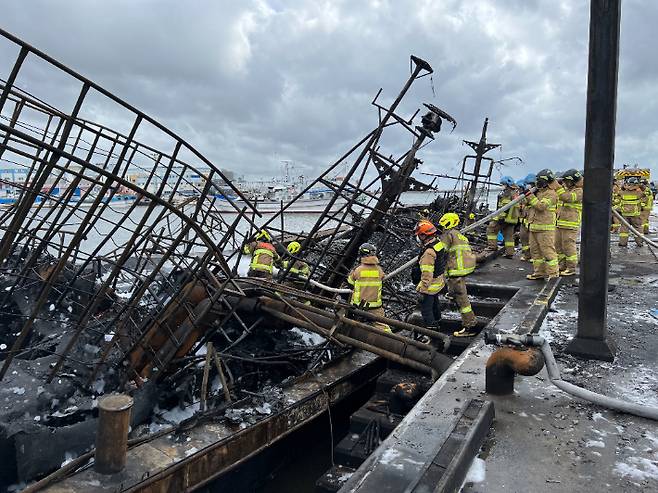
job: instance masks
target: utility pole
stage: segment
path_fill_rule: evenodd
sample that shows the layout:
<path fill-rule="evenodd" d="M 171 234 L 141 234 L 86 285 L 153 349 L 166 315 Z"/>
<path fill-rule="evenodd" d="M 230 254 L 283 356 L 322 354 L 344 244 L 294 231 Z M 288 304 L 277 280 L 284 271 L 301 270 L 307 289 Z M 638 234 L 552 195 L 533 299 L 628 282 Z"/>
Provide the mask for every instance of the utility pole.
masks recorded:
<path fill-rule="evenodd" d="M 475 152 L 475 156 L 466 156 L 463 161 L 463 166 L 462 171 L 464 175 L 472 174 L 473 178 L 469 186 L 466 196 L 466 205 L 467 207 L 464 222 L 467 225 L 470 221 L 470 215 L 473 210 L 477 188 L 479 178 L 485 176 L 488 178 L 490 176 L 490 172 L 485 175 L 481 175 L 481 166 L 484 155 L 491 150 L 500 146 L 500 144 L 488 144 L 486 140 L 486 136 L 488 125 L 488 118 L 485 118 L 481 135 L 481 139 L 477 142 L 468 141 L 464 140 L 463 142 L 472 148 Z M 475 157 L 474 172 L 472 173 L 467 172 L 465 165 L 468 157 Z"/>
<path fill-rule="evenodd" d="M 583 220 L 581 236 L 581 257 L 579 291 L 578 333 L 567 347 L 567 352 L 580 357 L 610 361 L 614 361 L 614 348 L 607 339 L 607 302 L 610 234 L 611 198 L 613 176 L 620 30 L 621 0 L 591 0 L 589 58 L 586 119 L 584 192 L 583 197 Z"/>

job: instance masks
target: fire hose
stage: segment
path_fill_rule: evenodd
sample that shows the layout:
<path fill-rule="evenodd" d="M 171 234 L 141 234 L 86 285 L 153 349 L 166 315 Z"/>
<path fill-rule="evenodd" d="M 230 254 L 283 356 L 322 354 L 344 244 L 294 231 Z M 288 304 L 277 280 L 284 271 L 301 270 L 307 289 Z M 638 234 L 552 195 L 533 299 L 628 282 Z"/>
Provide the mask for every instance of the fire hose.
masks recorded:
<path fill-rule="evenodd" d="M 474 230 L 479 227 L 486 224 L 500 214 L 506 211 L 523 201 L 529 193 L 534 193 L 536 190 L 535 186 L 524 194 L 516 198 L 502 207 L 496 210 L 461 230 L 462 233 L 467 233 Z M 405 270 L 413 266 L 418 260 L 414 257 L 384 276 L 384 280 L 392 278 L 396 276 Z M 343 289 L 327 286 L 314 280 L 309 280 L 310 284 L 332 293 L 347 294 L 351 293 L 351 289 Z"/>
<path fill-rule="evenodd" d="M 490 344 L 536 347 L 540 349 L 544 357 L 546 367 L 550 381 L 561 390 L 576 397 L 613 410 L 654 420 L 658 420 L 658 408 L 638 404 L 610 397 L 587 390 L 565 381 L 561 379 L 560 371 L 548 341 L 544 338 L 536 335 L 490 334 L 485 332 L 485 343 Z"/>

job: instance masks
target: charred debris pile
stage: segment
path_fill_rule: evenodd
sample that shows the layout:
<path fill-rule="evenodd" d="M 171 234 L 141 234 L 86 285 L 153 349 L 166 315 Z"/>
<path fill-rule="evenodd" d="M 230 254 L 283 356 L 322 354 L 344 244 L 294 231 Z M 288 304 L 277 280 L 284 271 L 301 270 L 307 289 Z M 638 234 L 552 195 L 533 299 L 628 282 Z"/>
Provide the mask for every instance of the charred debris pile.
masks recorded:
<path fill-rule="evenodd" d="M 432 189 L 411 176 L 419 162 L 416 154 L 423 144 L 434 139 L 444 123 L 457 124 L 449 114 L 429 103 L 416 125 L 417 112 L 405 118 L 395 112 L 413 82 L 433 72 L 427 61 L 411 56 L 412 72 L 389 107 L 380 103 L 380 91 L 372 102 L 378 113 L 377 126 L 308 186 L 322 184 L 333 189 L 334 195 L 309 232 L 285 231 L 282 218 L 294 200 L 266 220 L 214 164 L 178 135 L 108 91 L 0 29 L 0 39 L 18 52 L 12 70 L 0 79 L 0 160 L 25 172 L 25 180 L 2 183 L 15 191 L 15 200 L 0 209 L 0 459 L 3 463 L 0 484 L 32 480 L 93 447 L 99 396 L 124 391 L 135 399 L 132 417 L 133 435 L 150 433 L 196 415 L 248 426 L 255 413 L 269 414 L 281 406 L 277 389 L 359 347 L 437 377 L 453 360 L 444 354 L 446 336 L 404 323 L 414 303 L 413 287 L 403 273 L 385 287 L 389 323 L 397 334 L 383 334 L 371 325 L 373 320 L 351 312 L 343 297 L 308 284 L 303 290 L 242 276 L 242 246 L 254 231 L 267 230 L 280 248 L 293 239 L 299 240 L 313 280 L 339 291 L 356 260 L 359 244 L 372 241 L 381 249 L 385 269 L 391 270 L 417 253 L 411 234 L 419 209 L 398 204 L 404 191 Z M 61 94 L 27 93 L 22 77 L 36 66 L 59 83 Z M 429 204 L 432 215 L 454 209 L 478 215 L 483 213 L 460 191 Z M 411 134 L 414 144 L 397 157 L 380 153 L 390 126 Z M 112 129 L 93 118 L 99 114 L 115 115 L 121 129 Z M 349 162 L 343 182 L 328 179 Z M 218 201 L 232 203 L 234 213 L 219 212 Z M 408 335 L 426 334 L 435 344 L 423 344 Z M 148 177 L 139 183 L 133 175 L 137 169 Z M 239 200 L 233 201 L 218 191 L 231 191 Z M 278 280 L 285 281 L 290 273 L 281 271 Z"/>

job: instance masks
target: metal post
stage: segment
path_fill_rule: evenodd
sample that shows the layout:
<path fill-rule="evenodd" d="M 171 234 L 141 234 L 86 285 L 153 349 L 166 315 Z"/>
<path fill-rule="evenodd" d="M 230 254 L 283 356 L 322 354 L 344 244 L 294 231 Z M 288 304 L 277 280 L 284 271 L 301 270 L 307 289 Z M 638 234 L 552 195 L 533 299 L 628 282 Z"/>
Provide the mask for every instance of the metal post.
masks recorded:
<path fill-rule="evenodd" d="M 466 210 L 464 220 L 464 225 L 468 225 L 471 221 L 470 216 L 473 210 L 475 203 L 475 198 L 478 184 L 478 180 L 482 175 L 480 173 L 482 161 L 485 154 L 491 150 L 500 147 L 500 144 L 491 144 L 486 141 L 488 125 L 488 118 L 485 118 L 480 139 L 477 143 L 464 140 L 463 142 L 473 149 L 476 153 L 474 166 L 473 177 L 468 189 L 465 200 Z M 467 159 L 472 156 L 466 156 L 463 161 L 462 166 L 462 173 L 465 173 Z M 489 175 L 485 175 L 488 179 Z"/>
<path fill-rule="evenodd" d="M 96 439 L 95 464 L 95 470 L 102 474 L 112 474 L 120 472 L 125 467 L 127 451 L 127 440 L 130 423 L 131 410 L 133 403 L 133 399 L 126 395 L 117 394 L 104 397 L 99 404 L 99 421 Z"/>
<path fill-rule="evenodd" d="M 467 210 L 465 216 L 465 221 L 470 221 L 469 216 L 472 211 L 474 203 L 480 171 L 483 154 L 483 146 L 486 145 L 486 135 L 488 124 L 488 118 L 485 118 L 485 121 L 482 130 L 481 138 L 476 149 L 476 157 L 474 167 L 474 176 L 467 194 Z"/>
<path fill-rule="evenodd" d="M 587 113 L 585 143 L 585 177 L 583 201 L 583 220 L 581 238 L 581 260 L 579 298 L 578 331 L 576 336 L 567 347 L 567 352 L 580 357 L 610 361 L 614 361 L 614 348 L 607 339 L 607 304 L 611 201 L 614 155 L 621 4 L 621 0 L 591 0 Z"/>

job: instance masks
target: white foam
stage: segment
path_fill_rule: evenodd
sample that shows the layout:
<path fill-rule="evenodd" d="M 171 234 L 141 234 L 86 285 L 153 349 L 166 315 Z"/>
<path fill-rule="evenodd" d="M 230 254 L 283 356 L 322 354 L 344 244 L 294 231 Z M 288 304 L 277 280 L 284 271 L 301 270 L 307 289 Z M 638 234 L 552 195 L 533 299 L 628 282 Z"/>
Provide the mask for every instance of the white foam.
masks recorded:
<path fill-rule="evenodd" d="M 465 482 L 475 483 L 479 483 L 484 481 L 486 476 L 486 464 L 484 460 L 476 457 L 473 461 L 466 475 Z"/>
<path fill-rule="evenodd" d="M 388 448 L 390 449 L 385 450 L 381 457 L 380 462 L 384 464 L 390 465 L 395 468 L 401 470 L 403 469 L 403 465 L 395 462 L 402 455 L 399 451 L 392 448 Z"/>
<path fill-rule="evenodd" d="M 315 346 L 325 342 L 326 340 L 325 338 L 319 335 L 309 331 L 299 328 L 294 328 L 289 331 L 301 337 L 303 344 L 307 346 Z"/>
<path fill-rule="evenodd" d="M 632 457 L 628 459 L 628 463 L 618 462 L 615 464 L 614 471 L 623 477 L 627 477 L 627 476 L 639 481 L 643 481 L 649 479 L 654 479 L 658 480 L 658 465 L 649 459 L 638 457 Z"/>

